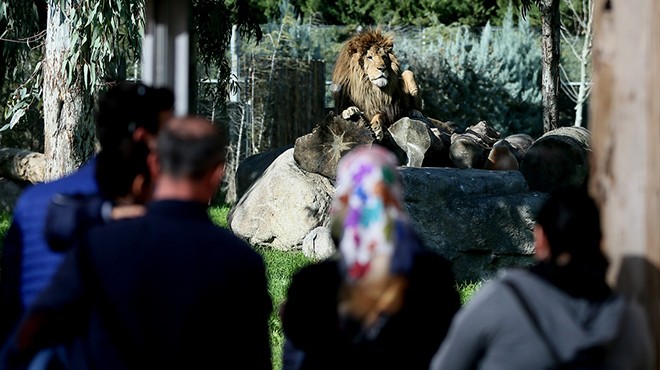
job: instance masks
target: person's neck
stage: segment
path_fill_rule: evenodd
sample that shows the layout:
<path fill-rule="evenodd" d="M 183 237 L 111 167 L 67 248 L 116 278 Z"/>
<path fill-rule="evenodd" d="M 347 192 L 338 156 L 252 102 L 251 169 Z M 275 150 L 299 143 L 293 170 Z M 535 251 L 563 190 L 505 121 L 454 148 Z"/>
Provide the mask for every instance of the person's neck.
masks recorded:
<path fill-rule="evenodd" d="M 181 178 L 175 178 L 167 176 L 162 176 L 158 181 L 153 196 L 153 200 L 171 200 L 192 201 L 207 204 L 211 196 L 205 186 L 201 183 L 193 180 Z"/>

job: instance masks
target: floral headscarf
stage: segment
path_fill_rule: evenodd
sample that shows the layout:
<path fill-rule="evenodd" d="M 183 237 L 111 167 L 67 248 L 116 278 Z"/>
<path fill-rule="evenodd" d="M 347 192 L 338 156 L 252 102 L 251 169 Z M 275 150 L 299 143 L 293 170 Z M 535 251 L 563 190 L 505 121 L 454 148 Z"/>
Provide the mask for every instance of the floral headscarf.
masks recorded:
<path fill-rule="evenodd" d="M 336 191 L 330 212 L 334 222 L 341 223 L 342 227 L 339 244 L 340 253 L 347 279 L 352 280 L 360 279 L 370 272 L 375 256 L 389 256 L 389 272 L 395 274 L 408 272 L 412 264 L 412 255 L 419 246 L 411 231 L 407 215 L 403 207 L 403 188 L 397 168 L 398 163 L 394 154 L 378 145 L 357 147 L 345 155 L 338 164 Z"/>

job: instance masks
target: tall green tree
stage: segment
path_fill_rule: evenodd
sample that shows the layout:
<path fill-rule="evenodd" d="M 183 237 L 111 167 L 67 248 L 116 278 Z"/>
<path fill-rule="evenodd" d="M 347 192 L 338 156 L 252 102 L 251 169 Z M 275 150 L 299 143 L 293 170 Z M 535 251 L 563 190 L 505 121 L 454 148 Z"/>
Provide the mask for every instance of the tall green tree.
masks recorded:
<path fill-rule="evenodd" d="M 497 0 L 475 1 L 451 0 L 364 0 L 360 1 L 348 0 L 296 0 L 291 2 L 296 8 L 308 18 L 313 18 L 321 23 L 339 25 L 371 25 L 406 26 L 410 25 L 425 26 L 435 25 L 439 23 L 446 24 L 458 23 L 471 26 L 483 26 L 496 12 L 498 6 Z M 260 0 L 259 5 L 265 7 L 271 16 L 277 8 L 274 4 L 278 0 Z"/>
<path fill-rule="evenodd" d="M 37 95 L 43 104 L 45 142 L 44 148 L 46 159 L 49 164 L 47 178 L 57 178 L 73 170 L 94 153 L 93 109 L 94 99 L 99 89 L 104 88 L 107 80 L 120 80 L 126 77 L 126 66 L 138 59 L 144 26 L 144 1 L 123 0 L 111 1 L 85 0 L 50 0 L 44 1 L 12 0 L 11 4 L 4 1 L 0 3 L 0 15 L 5 14 L 4 20 L 0 16 L 0 27 L 30 20 L 28 12 L 19 12 L 15 4 L 31 9 L 32 5 L 43 3 L 47 14 L 45 23 L 44 58 L 35 68 L 31 78 L 13 94 L 5 109 L 5 115 L 9 117 L 12 125 L 19 122 Z M 208 65 L 214 65 L 219 80 L 225 87 L 229 77 L 229 68 L 224 55 L 228 47 L 232 24 L 237 24 L 243 35 L 259 35 L 258 23 L 253 21 L 255 12 L 249 0 L 195 0 L 193 4 L 193 12 L 199 43 L 199 57 Z"/>

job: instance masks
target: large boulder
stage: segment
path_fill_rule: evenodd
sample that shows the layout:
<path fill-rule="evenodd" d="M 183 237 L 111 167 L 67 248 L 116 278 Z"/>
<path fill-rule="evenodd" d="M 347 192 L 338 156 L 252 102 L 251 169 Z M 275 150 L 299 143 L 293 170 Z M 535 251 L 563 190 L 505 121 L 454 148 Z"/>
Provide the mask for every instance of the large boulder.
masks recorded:
<path fill-rule="evenodd" d="M 533 262 L 533 229 L 535 213 L 548 196 L 544 193 L 530 192 L 520 171 L 487 171 L 475 169 L 400 167 L 404 188 L 404 201 L 413 225 L 427 246 L 452 261 L 458 280 L 477 280 L 492 277 L 499 268 L 513 266 L 527 266 Z M 230 211 L 229 224 L 234 233 L 254 245 L 262 245 L 281 250 L 303 250 L 307 256 L 322 259 L 335 251 L 327 228 L 329 219 L 328 213 L 334 190 L 333 184 L 326 177 L 302 170 L 295 164 L 291 149 L 279 156 Z"/>
<path fill-rule="evenodd" d="M 520 167 L 521 172 L 525 178 L 531 190 L 546 192 L 552 192 L 561 187 L 569 186 L 574 187 L 581 187 L 586 186 L 589 173 L 589 162 L 588 155 L 590 150 L 589 141 L 590 136 L 587 128 L 570 126 L 572 127 L 561 127 L 546 133 L 535 141 L 527 151 Z"/>
<path fill-rule="evenodd" d="M 312 230 L 319 226 L 324 226 L 334 191 L 334 187 L 329 179 L 318 174 L 308 172 L 299 168 L 293 158 L 293 149 L 289 149 L 280 155 L 266 170 L 232 208 L 228 217 L 229 227 L 235 234 L 253 245 L 265 245 L 280 250 L 300 249 L 304 238 Z"/>
<path fill-rule="evenodd" d="M 395 143 L 406 155 L 406 166 L 415 167 L 420 167 L 431 161 L 438 161 L 438 158 L 448 153 L 448 148 L 445 148 L 440 138 L 432 131 L 432 126 L 421 120 L 405 117 L 389 126 L 388 131 L 392 139 Z"/>
<path fill-rule="evenodd" d="M 232 204 L 242 197 L 249 188 L 264 172 L 272 163 L 277 158 L 285 151 L 293 147 L 291 146 L 286 146 L 284 147 L 276 148 L 269 151 L 253 155 L 243 160 L 240 164 L 234 176 L 235 190 L 235 194 L 227 194 L 227 202 Z"/>
<path fill-rule="evenodd" d="M 454 133 L 451 137 L 451 145 L 449 149 L 449 155 L 451 160 L 456 167 L 461 169 L 470 168 L 476 168 L 480 169 L 484 167 L 490 150 L 495 142 L 500 138 L 500 133 L 497 131 L 485 121 L 481 121 L 475 125 L 469 127 L 462 133 Z"/>
<path fill-rule="evenodd" d="M 547 194 L 529 191 L 524 178 L 519 171 L 488 171 L 472 169 L 436 168 L 411 168 L 401 167 L 401 172 L 404 184 L 404 200 L 414 226 L 427 246 L 448 258 L 453 263 L 457 280 L 476 280 L 492 277 L 500 267 L 525 266 L 533 263 L 533 235 L 534 215 L 547 198 Z"/>

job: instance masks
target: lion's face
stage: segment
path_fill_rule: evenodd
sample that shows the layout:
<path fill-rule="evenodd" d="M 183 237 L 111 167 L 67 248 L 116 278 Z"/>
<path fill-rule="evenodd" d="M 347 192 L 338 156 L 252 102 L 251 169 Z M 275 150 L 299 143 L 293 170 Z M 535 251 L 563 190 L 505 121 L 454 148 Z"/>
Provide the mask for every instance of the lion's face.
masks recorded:
<path fill-rule="evenodd" d="M 364 72 L 370 82 L 379 88 L 383 88 L 387 85 L 392 72 L 390 67 L 391 61 L 387 53 L 380 48 L 373 46 L 362 56 L 362 64 Z"/>

